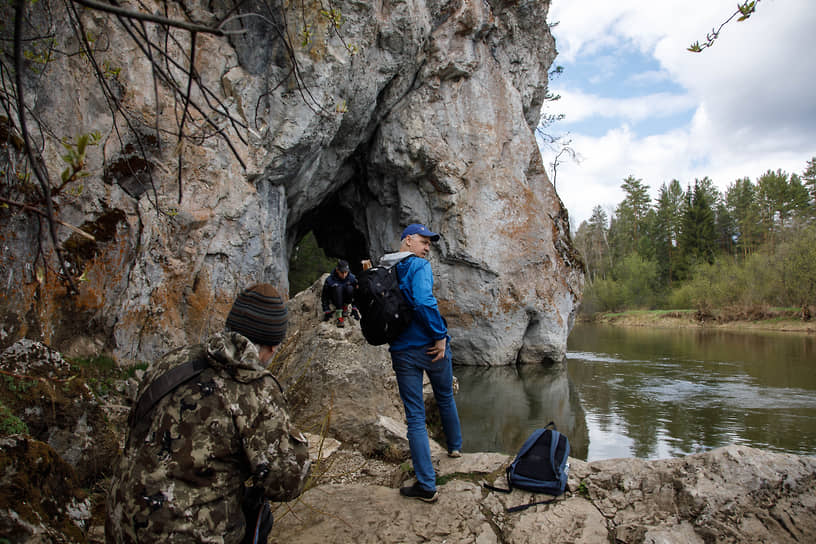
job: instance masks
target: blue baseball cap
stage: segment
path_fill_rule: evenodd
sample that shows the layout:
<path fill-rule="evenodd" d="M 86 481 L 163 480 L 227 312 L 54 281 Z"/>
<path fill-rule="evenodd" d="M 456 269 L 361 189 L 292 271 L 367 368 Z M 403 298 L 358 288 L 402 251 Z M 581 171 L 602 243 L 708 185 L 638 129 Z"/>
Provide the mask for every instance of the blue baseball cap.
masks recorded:
<path fill-rule="evenodd" d="M 410 225 L 406 227 L 402 233 L 401 240 L 405 238 L 410 235 L 417 234 L 430 238 L 434 242 L 440 239 L 440 235 L 429 230 L 424 225 L 415 223 Z"/>

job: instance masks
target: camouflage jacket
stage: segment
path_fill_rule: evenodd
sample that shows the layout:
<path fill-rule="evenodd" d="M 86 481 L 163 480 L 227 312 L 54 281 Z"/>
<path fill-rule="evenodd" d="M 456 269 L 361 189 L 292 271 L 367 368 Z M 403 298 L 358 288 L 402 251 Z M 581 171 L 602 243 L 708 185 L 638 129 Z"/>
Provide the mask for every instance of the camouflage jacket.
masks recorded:
<path fill-rule="evenodd" d="M 263 488 L 267 499 L 281 501 L 293 499 L 301 493 L 310 467 L 307 441 L 301 434 L 291 429 L 282 392 L 274 377 L 260 365 L 256 347 L 238 333 L 215 334 L 205 344 L 176 350 L 165 355 L 149 369 L 140 387 L 140 394 L 159 376 L 171 368 L 206 354 L 210 367 L 160 400 L 149 415 L 150 422 L 141 422 L 145 432 L 141 441 L 131 429 L 119 466 L 114 468 L 107 508 L 106 535 L 108 542 L 192 542 L 225 543 L 240 542 L 245 533 L 245 521 L 241 507 L 242 485 L 248 480 Z"/>

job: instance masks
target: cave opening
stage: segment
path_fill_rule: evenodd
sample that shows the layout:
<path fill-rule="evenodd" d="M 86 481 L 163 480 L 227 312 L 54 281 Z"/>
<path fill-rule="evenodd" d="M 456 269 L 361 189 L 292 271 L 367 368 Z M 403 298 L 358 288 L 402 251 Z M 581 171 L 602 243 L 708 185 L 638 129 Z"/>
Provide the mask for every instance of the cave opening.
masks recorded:
<path fill-rule="evenodd" d="M 359 274 L 362 270 L 361 260 L 370 258 L 366 234 L 358 228 L 352 212 L 348 207 L 341 204 L 336 195 L 325 201 L 322 205 L 303 216 L 293 231 L 296 242 L 290 252 L 289 271 L 290 293 L 293 295 L 311 286 L 322 274 L 331 272 L 340 258 L 348 261 L 352 273 Z"/>

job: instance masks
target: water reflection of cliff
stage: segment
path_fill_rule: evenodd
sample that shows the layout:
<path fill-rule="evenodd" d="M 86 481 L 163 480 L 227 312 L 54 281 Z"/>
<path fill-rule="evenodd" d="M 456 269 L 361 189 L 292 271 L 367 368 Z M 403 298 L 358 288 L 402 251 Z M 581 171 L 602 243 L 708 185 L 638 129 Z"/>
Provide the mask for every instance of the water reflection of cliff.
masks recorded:
<path fill-rule="evenodd" d="M 517 367 L 456 367 L 453 372 L 459 380 L 460 388 L 456 400 L 462 425 L 465 451 L 493 451 L 514 454 L 532 431 L 552 421 L 556 423 L 558 430 L 566 434 L 570 441 L 572 457 L 586 459 L 589 439 L 585 415 L 575 387 L 569 380 L 565 365 L 525 365 Z"/>

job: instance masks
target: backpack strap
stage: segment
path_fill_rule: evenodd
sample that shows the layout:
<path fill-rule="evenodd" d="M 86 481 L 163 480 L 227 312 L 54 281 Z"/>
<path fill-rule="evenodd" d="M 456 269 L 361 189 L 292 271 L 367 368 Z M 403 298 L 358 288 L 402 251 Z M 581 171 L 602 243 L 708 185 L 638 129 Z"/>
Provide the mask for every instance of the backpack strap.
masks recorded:
<path fill-rule="evenodd" d="M 505 510 L 509 513 L 518 512 L 537 505 L 549 504 L 556 501 L 557 498 L 550 499 L 524 504 L 512 507 L 506 507 Z M 506 471 L 507 475 L 508 489 L 499 488 L 483 482 L 483 487 L 489 490 L 505 493 L 510 493 L 512 490 L 512 485 L 509 477 L 510 467 L 507 467 Z"/>
<path fill-rule="evenodd" d="M 520 505 L 513 507 L 506 508 L 506 512 L 510 513 L 524 510 L 533 506 L 547 504 L 551 503 L 557 500 L 556 498 L 530 503 Z"/>
<path fill-rule="evenodd" d="M 140 396 L 136 402 L 129 418 L 129 424 L 132 429 L 139 422 L 143 421 L 155 405 L 165 396 L 183 384 L 202 373 L 209 365 L 205 353 L 195 359 L 172 368 L 155 379 Z"/>
<path fill-rule="evenodd" d="M 415 257 L 416 256 L 412 254 L 405 257 L 393 265 L 395 273 L 395 277 L 397 281 L 397 285 L 400 286 L 400 275 L 398 265 L 399 265 Z M 410 305 L 413 310 L 415 306 L 412 292 L 407 293 L 400 288 L 401 291 L 406 300 Z"/>
<path fill-rule="evenodd" d="M 510 479 L 510 474 L 511 468 L 509 465 L 506 469 L 506 480 L 508 484 L 508 489 L 499 488 L 483 482 L 483 487 L 487 489 L 504 493 L 510 493 L 512 490 L 512 485 Z"/>

